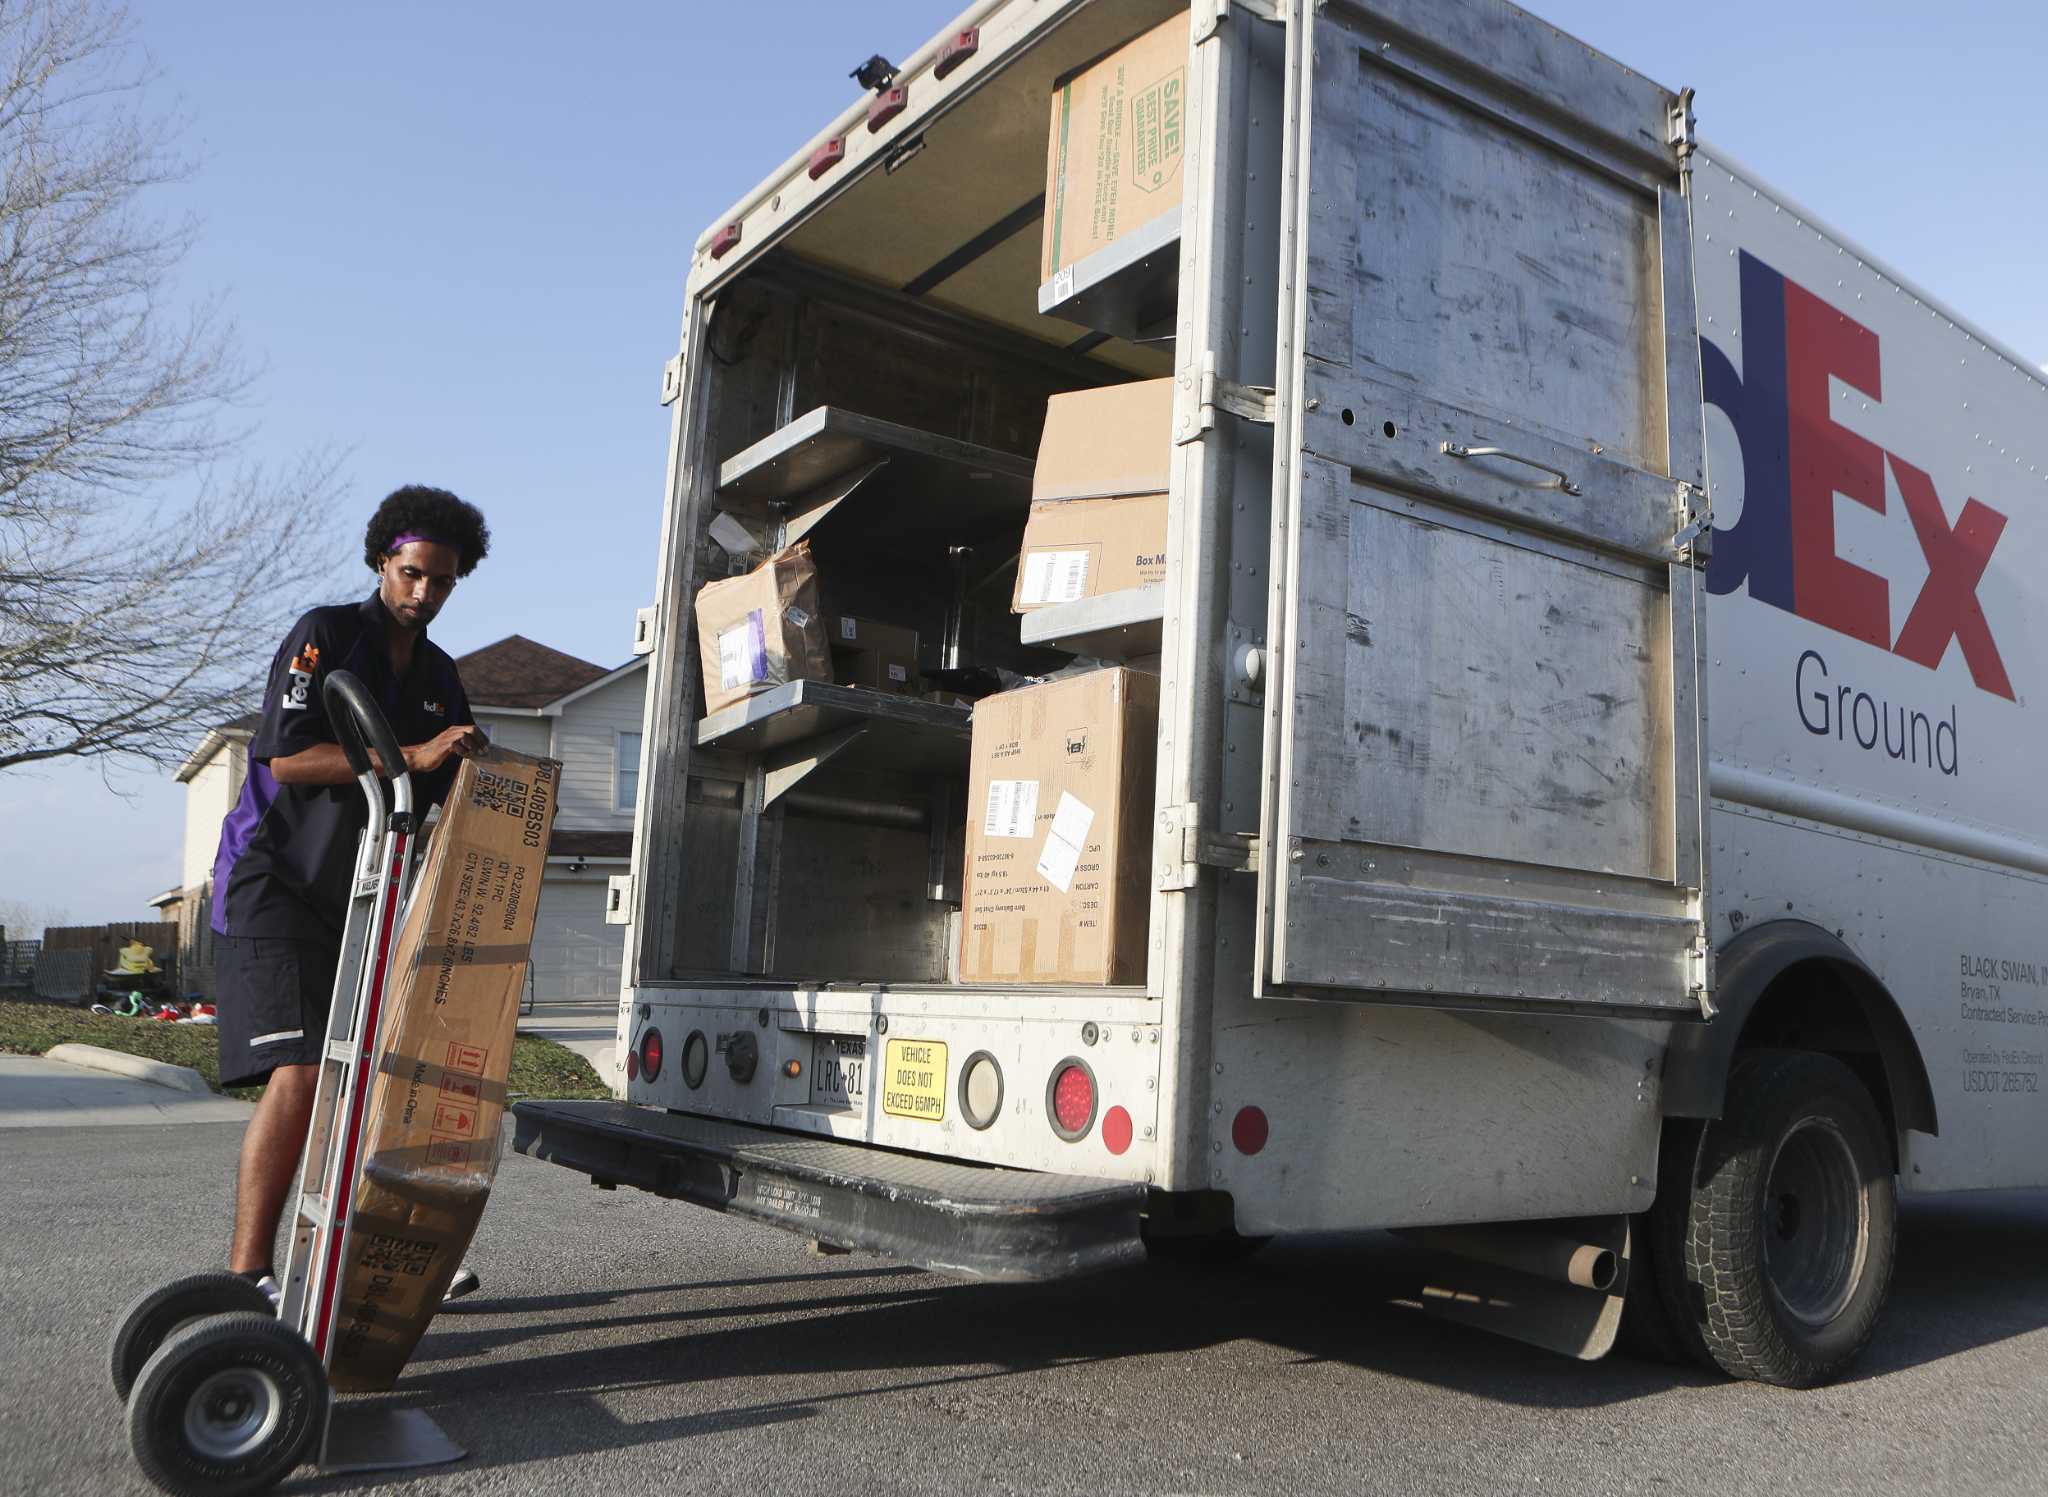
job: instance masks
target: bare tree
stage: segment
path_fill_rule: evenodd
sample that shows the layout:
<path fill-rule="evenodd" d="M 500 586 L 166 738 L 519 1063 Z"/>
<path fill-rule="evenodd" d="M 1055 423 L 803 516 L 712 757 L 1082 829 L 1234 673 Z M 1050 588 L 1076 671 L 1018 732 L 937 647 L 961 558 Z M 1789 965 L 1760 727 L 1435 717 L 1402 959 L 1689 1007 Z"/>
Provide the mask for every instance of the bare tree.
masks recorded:
<path fill-rule="evenodd" d="M 211 304 L 182 316 L 165 311 L 172 278 L 193 240 L 193 223 L 153 217 L 147 206 L 186 173 L 170 122 L 146 115 L 129 18 L 99 0 L 0 0 L 0 513 L 0 769 L 59 758 L 116 756 L 174 764 L 201 730 L 246 708 L 291 617 L 333 586 L 340 553 L 323 518 L 335 494 L 335 463 L 314 458 L 280 474 L 231 466 L 241 434 L 218 425 L 247 386 L 232 334 Z"/>
<path fill-rule="evenodd" d="M 0 899 L 0 930 L 9 941 L 39 939 L 46 928 L 70 923 L 70 912 L 60 907 L 43 905 L 21 899 Z"/>

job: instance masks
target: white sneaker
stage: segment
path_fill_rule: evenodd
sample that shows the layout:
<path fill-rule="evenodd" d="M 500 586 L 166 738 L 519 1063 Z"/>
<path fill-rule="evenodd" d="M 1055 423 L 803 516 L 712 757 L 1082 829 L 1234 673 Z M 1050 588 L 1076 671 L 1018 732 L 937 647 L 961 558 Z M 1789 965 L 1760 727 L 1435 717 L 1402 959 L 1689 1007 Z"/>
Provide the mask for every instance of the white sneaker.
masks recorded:
<path fill-rule="evenodd" d="M 458 1269 L 443 1297 L 443 1304 L 456 1300 L 476 1291 L 480 1286 L 480 1279 L 474 1270 L 465 1265 Z"/>
<path fill-rule="evenodd" d="M 272 1312 L 276 1313 L 281 1303 L 282 1291 L 278 1282 L 272 1275 L 265 1275 L 256 1283 L 270 1301 Z"/>

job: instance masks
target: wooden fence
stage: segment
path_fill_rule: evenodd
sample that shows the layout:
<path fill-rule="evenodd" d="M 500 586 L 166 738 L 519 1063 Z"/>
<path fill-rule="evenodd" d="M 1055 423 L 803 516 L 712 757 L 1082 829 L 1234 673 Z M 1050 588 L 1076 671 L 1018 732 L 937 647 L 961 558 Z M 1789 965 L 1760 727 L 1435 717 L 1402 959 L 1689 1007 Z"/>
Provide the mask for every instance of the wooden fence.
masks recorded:
<path fill-rule="evenodd" d="M 46 928 L 43 935 L 43 949 L 47 952 L 87 950 L 92 953 L 92 970 L 95 981 L 117 966 L 119 949 L 132 941 L 140 941 L 154 950 L 156 964 L 161 968 L 163 991 L 179 993 L 179 929 L 173 922 L 117 922 L 98 926 Z"/>

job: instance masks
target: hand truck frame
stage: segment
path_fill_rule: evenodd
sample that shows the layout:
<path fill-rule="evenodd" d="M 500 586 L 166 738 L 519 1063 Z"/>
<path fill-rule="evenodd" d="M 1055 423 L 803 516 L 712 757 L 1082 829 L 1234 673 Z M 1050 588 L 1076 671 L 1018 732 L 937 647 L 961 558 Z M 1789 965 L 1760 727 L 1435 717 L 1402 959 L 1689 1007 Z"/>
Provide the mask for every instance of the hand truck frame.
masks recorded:
<path fill-rule="evenodd" d="M 363 1164 L 371 1084 L 382 1056 L 388 973 L 418 869 L 418 818 L 401 745 L 369 692 L 354 674 L 336 669 L 323 681 L 323 704 L 370 812 L 358 848 L 317 1087 L 300 1164 L 287 1267 L 278 1303 L 245 1277 L 220 1271 L 188 1276 L 141 1297 L 117 1325 L 111 1355 L 113 1383 L 127 1401 L 130 1446 L 142 1470 L 159 1488 L 183 1497 L 266 1491 L 312 1454 L 327 1473 L 435 1465 L 465 1455 L 422 1410 L 337 1405 L 328 1379 L 341 1326 L 341 1289 Z M 379 770 L 394 768 L 388 801 Z"/>

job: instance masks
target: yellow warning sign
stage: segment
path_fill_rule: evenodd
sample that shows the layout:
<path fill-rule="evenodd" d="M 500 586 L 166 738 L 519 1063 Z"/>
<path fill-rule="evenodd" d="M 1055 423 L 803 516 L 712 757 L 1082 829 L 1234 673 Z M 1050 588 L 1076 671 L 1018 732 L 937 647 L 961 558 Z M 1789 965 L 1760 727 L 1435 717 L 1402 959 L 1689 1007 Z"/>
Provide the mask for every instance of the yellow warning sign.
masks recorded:
<path fill-rule="evenodd" d="M 909 1039 L 889 1039 L 886 1044 L 881 1108 L 889 1115 L 923 1121 L 943 1121 L 947 1071 L 947 1045 L 943 1042 Z"/>

